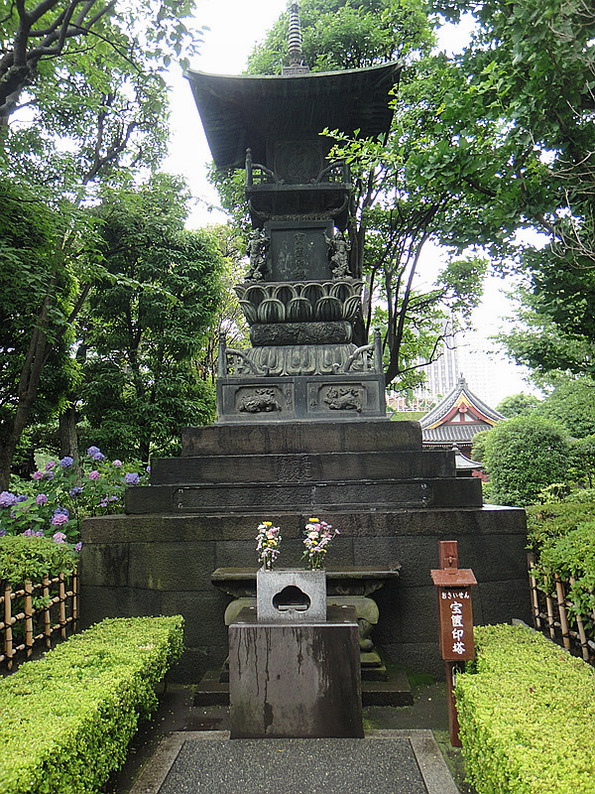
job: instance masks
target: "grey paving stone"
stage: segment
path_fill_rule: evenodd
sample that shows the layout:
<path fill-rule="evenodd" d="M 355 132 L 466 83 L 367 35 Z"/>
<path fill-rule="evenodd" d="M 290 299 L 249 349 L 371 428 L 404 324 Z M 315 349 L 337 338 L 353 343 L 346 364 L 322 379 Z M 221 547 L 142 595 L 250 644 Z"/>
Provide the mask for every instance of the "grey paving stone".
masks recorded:
<path fill-rule="evenodd" d="M 334 739 L 279 739 L 253 740 L 185 741 L 179 753 L 159 790 L 159 794 L 193 794 L 203 792 L 216 792 L 220 794 L 429 794 L 411 743 L 408 739 L 387 739 L 366 740 Z"/>

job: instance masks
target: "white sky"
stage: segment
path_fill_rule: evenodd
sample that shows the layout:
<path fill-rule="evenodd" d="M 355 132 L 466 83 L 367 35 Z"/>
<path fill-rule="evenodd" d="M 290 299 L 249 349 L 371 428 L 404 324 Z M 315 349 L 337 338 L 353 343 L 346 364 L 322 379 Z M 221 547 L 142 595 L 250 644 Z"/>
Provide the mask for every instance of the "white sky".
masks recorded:
<path fill-rule="evenodd" d="M 199 56 L 192 61 L 191 68 L 214 73 L 238 74 L 244 70 L 247 58 L 256 43 L 264 38 L 266 32 L 286 6 L 286 0 L 202 0 L 199 9 L 199 23 L 210 28 L 205 33 Z M 202 127 L 188 83 L 183 77 L 179 68 L 174 68 L 171 73 L 172 103 L 170 154 L 166 162 L 166 169 L 175 173 L 181 173 L 187 178 L 196 202 L 188 224 L 193 227 L 225 222 L 226 217 L 218 208 L 217 192 L 207 183 L 206 172 L 211 158 Z M 507 323 L 502 318 L 511 313 L 511 307 L 502 294 L 511 287 L 500 279 L 490 278 L 486 287 L 485 298 L 473 317 L 477 332 L 470 341 L 474 347 L 485 346 L 486 351 L 496 347 L 493 342 L 482 342 L 490 335 L 498 332 Z M 491 360 L 493 364 L 491 382 L 485 386 L 488 394 L 484 393 L 468 379 L 470 387 L 477 390 L 482 398 L 495 406 L 505 395 L 531 390 L 523 380 L 524 370 L 507 362 L 500 356 L 492 356 Z M 450 27 L 442 31 L 441 41 L 449 48 L 456 47 L 461 38 L 457 30 Z M 439 252 L 433 249 L 421 269 L 427 276 L 434 270 Z"/>

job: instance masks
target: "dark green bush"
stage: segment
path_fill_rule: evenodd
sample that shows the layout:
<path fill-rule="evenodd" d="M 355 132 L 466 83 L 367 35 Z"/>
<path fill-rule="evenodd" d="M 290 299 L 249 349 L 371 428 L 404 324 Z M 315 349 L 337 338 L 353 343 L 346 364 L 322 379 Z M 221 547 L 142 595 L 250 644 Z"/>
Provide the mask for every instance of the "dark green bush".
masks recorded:
<path fill-rule="evenodd" d="M 531 414 L 526 416 L 520 415 L 508 420 L 499 422 L 488 434 L 485 443 L 485 455 L 482 461 L 486 464 L 490 480 L 491 501 L 496 504 L 524 507 L 535 502 L 541 490 L 551 484 L 563 481 L 567 472 L 569 457 L 569 441 L 564 428 L 545 418 Z"/>
<path fill-rule="evenodd" d="M 478 794 L 593 794 L 595 777 L 595 745 L 593 741 L 593 727 L 595 723 L 595 671 L 580 659 L 574 658 L 541 635 L 523 627 L 500 625 L 475 628 L 476 660 L 468 665 L 466 672 L 457 677 L 456 694 L 462 744 L 467 773 Z"/>
<path fill-rule="evenodd" d="M 126 758 L 126 748 L 136 729 L 140 717 L 148 715 L 157 705 L 155 687 L 182 650 L 183 619 L 179 616 L 110 619 L 72 637 L 38 661 L 27 662 L 14 674 L 0 682 L 0 744 L 3 749 L 0 759 L 0 791 L 5 794 L 95 794 L 113 770 L 119 768 Z"/>
<path fill-rule="evenodd" d="M 589 521 L 595 521 L 595 503 L 583 503 L 558 502 L 539 505 L 531 505 L 526 508 L 529 547 L 538 554 L 545 545 L 575 529 L 582 523 Z"/>

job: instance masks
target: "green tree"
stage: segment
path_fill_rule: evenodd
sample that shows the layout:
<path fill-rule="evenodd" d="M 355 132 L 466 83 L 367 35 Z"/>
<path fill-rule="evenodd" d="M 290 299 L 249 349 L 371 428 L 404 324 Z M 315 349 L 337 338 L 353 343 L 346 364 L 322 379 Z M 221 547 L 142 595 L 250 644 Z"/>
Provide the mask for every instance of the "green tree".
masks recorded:
<path fill-rule="evenodd" d="M 81 412 L 89 427 L 90 437 L 112 456 L 135 456 L 146 462 L 152 452 L 163 453 L 171 449 L 182 425 L 207 423 L 213 416 L 214 406 L 212 388 L 199 377 L 195 364 L 218 306 L 223 260 L 214 235 L 201 231 L 188 231 L 183 228 L 188 196 L 177 178 L 159 174 L 145 186 L 136 190 L 110 191 L 96 211 L 101 221 L 102 252 L 106 271 L 114 275 L 90 296 L 80 339 L 86 354 L 82 373 Z"/>
<path fill-rule="evenodd" d="M 532 370 L 531 379 L 541 387 L 548 387 L 570 374 L 595 376 L 595 334 L 586 328 L 580 334 L 576 329 L 571 333 L 566 333 L 551 316 L 551 306 L 545 296 L 541 297 L 527 290 L 522 290 L 519 296 L 520 304 L 512 321 L 510 330 L 499 334 L 496 338 L 503 346 L 511 358 L 519 364 L 526 366 Z M 583 300 L 590 298 L 587 293 L 579 298 L 578 305 L 583 305 Z"/>
<path fill-rule="evenodd" d="M 507 418 L 512 418 L 518 415 L 527 415 L 533 412 L 539 406 L 541 401 L 533 395 L 529 395 L 524 393 L 519 393 L 505 397 L 497 406 L 496 409 Z"/>
<path fill-rule="evenodd" d="M 473 87 L 483 99 L 485 117 L 504 121 L 503 132 L 518 159 L 525 160 L 527 173 L 539 174 L 539 181 L 520 181 L 515 198 L 527 222 L 546 236 L 546 245 L 519 245 L 516 259 L 529 283 L 519 315 L 519 327 L 504 338 L 513 358 L 545 373 L 563 370 L 593 374 L 593 347 L 595 335 L 592 307 L 595 296 L 595 207 L 593 196 L 595 182 L 595 10 L 589 0 L 527 0 L 506 4 L 494 0 L 472 3 L 465 0 L 447 0 L 436 7 L 456 19 L 461 11 L 473 12 L 478 25 L 462 60 Z M 528 321 L 528 332 L 521 326 Z"/>
<path fill-rule="evenodd" d="M 243 280 L 243 275 L 246 268 L 246 252 L 242 235 L 230 225 L 222 226 L 208 227 L 207 231 L 213 235 L 223 256 L 222 291 L 218 309 L 206 334 L 197 363 L 199 373 L 204 380 L 214 384 L 218 369 L 218 345 L 220 338 L 224 336 L 228 346 L 235 349 L 244 348 L 249 345 L 249 329 L 237 297 L 234 291 L 234 286 Z"/>
<path fill-rule="evenodd" d="M 28 424 L 34 419 L 40 386 L 54 380 L 53 411 L 74 419 L 67 398 L 72 385 L 72 359 L 65 355 L 70 337 L 76 337 L 74 324 L 89 295 L 103 279 L 96 218 L 86 210 L 86 204 L 95 202 L 101 185 L 131 184 L 140 170 L 157 168 L 166 150 L 168 106 L 167 89 L 162 72 L 173 57 L 183 57 L 196 46 L 185 23 L 194 3 L 144 0 L 133 5 L 127 2 L 34 2 L 0 2 L 0 104 L 4 126 L 0 148 L 0 176 L 4 182 L 22 186 L 10 194 L 11 216 L 19 229 L 27 227 L 14 219 L 53 215 L 53 224 L 61 232 L 52 235 L 53 250 L 46 256 L 46 272 L 41 278 L 28 267 L 22 268 L 23 287 L 34 299 L 20 317 L 13 307 L 10 326 L 14 334 L 4 345 L 12 354 L 10 362 L 22 364 L 0 425 L 2 448 L 0 459 L 0 487 L 6 487 L 13 455 Z M 66 370 L 57 378 L 47 369 L 51 361 L 62 362 Z M 16 112 L 25 104 L 34 120 L 25 121 Z M 18 245 L 24 255 L 30 246 L 24 234 Z M 73 455 L 75 448 L 63 449 Z M 72 430 L 72 420 L 64 425 Z"/>
<path fill-rule="evenodd" d="M 493 503 L 514 506 L 524 506 L 535 502 L 539 493 L 543 488 L 566 479 L 570 462 L 570 450 L 568 437 L 564 428 L 548 419 L 532 414 L 499 422 L 487 435 L 485 442 L 485 461 L 490 479 L 490 493 Z"/>
<path fill-rule="evenodd" d="M 563 426 L 572 437 L 581 438 L 591 435 L 595 433 L 595 380 L 586 377 L 566 378 L 559 381 L 557 386 L 545 400 L 539 404 L 536 413 Z"/>

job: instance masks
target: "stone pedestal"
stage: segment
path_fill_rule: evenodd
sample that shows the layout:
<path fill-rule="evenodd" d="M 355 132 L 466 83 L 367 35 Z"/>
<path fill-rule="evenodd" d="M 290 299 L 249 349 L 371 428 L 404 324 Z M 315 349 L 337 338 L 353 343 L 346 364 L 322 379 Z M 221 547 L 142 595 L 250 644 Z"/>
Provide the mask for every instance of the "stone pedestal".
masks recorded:
<path fill-rule="evenodd" d="M 327 622 L 283 624 L 257 621 L 253 610 L 244 610 L 229 628 L 230 668 L 230 722 L 231 738 L 279 738 L 363 737 L 358 632 L 354 610 L 347 607 L 329 607 Z"/>

